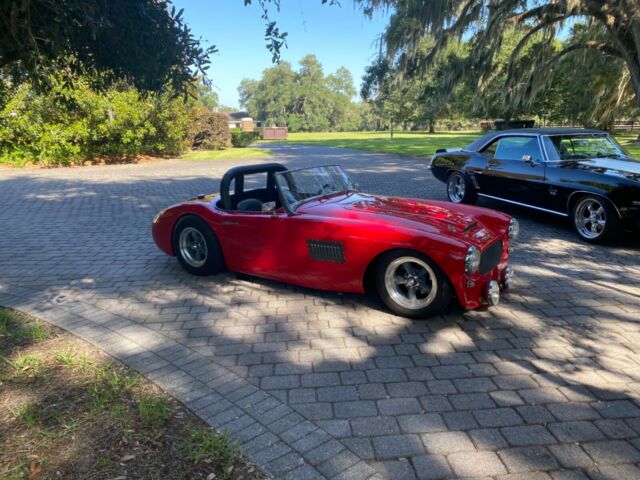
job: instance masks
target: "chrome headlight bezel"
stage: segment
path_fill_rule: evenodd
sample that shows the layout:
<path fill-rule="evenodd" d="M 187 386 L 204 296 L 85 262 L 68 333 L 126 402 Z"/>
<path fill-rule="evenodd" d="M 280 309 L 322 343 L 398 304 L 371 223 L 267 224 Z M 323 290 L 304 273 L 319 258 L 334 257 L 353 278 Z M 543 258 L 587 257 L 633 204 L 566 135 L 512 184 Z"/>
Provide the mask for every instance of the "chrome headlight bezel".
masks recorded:
<path fill-rule="evenodd" d="M 474 274 L 479 270 L 481 258 L 481 251 L 474 246 L 470 246 L 467 250 L 465 257 L 465 273 L 470 274 Z"/>
<path fill-rule="evenodd" d="M 515 217 L 512 217 L 509 223 L 508 232 L 510 241 L 516 241 L 518 237 L 520 232 L 520 228 L 519 223 Z"/>

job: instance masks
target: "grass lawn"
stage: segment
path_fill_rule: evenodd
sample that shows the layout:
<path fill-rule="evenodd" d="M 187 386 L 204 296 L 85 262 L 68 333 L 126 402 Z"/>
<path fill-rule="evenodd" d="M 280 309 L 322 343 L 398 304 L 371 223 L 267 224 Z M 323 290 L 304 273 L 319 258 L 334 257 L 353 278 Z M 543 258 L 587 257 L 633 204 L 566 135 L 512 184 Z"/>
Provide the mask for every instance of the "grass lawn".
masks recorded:
<path fill-rule="evenodd" d="M 410 156 L 427 157 L 433 155 L 438 148 L 458 148 L 463 147 L 479 136 L 480 132 L 447 132 L 431 134 L 407 132 L 395 133 L 392 140 L 388 132 L 326 132 L 310 133 L 303 132 L 289 134 L 288 142 L 293 143 L 348 148 L 383 153 L 391 153 Z"/>
<path fill-rule="evenodd" d="M 414 132 L 409 133 L 405 132 L 395 134 L 392 140 L 388 132 L 317 132 L 310 133 L 302 132 L 289 134 L 288 142 L 291 143 L 349 148 L 374 152 L 426 157 L 433 155 L 438 148 L 462 148 L 482 134 L 479 132 L 444 132 L 431 134 Z M 640 145 L 626 146 L 625 144 L 636 139 L 638 134 L 620 133 L 615 136 L 636 158 L 640 158 Z"/>
<path fill-rule="evenodd" d="M 168 479 L 265 480 L 264 476 L 241 456 L 225 434 L 216 433 L 178 402 L 169 397 L 154 385 L 96 348 L 72 335 L 23 314 L 0 307 L 0 478 L 4 480 L 39 479 Z"/>
<path fill-rule="evenodd" d="M 268 156 L 272 153 L 270 150 L 261 148 L 248 147 L 246 148 L 234 148 L 222 150 L 203 150 L 190 152 L 180 157 L 185 160 L 207 160 L 218 159 L 222 160 L 229 159 L 241 159 L 258 158 Z"/>
<path fill-rule="evenodd" d="M 637 141 L 638 137 L 638 132 L 622 132 L 615 135 L 615 137 L 620 144 L 635 158 L 640 159 L 640 144 L 631 145 L 627 145 L 627 143 Z"/>

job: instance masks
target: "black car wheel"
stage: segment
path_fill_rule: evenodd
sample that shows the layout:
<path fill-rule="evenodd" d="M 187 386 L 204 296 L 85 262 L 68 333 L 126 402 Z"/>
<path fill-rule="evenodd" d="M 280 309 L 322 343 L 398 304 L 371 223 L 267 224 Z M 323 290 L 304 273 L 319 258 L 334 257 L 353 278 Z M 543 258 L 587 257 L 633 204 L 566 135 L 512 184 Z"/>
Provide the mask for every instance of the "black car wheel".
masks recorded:
<path fill-rule="evenodd" d="M 474 204 L 477 200 L 477 194 L 473 186 L 461 172 L 452 172 L 447 179 L 447 197 L 451 202 L 456 203 Z"/>
<path fill-rule="evenodd" d="M 203 276 L 212 274 L 224 270 L 224 261 L 220 245 L 215 235 L 205 221 L 198 217 L 194 216 L 186 216 L 179 220 L 174 230 L 173 241 L 173 245 L 174 251 L 179 262 L 184 269 L 190 273 Z"/>
<path fill-rule="evenodd" d="M 432 260 L 417 252 L 409 250 L 396 250 L 383 255 L 378 262 L 376 273 L 376 287 L 381 300 L 390 310 L 399 315 L 412 318 L 422 318 L 431 316 L 441 312 L 449 305 L 452 295 L 452 290 L 447 277 L 437 265 Z"/>
<path fill-rule="evenodd" d="M 578 235 L 584 240 L 591 243 L 603 243 L 615 239 L 619 234 L 621 226 L 620 220 L 616 211 L 609 201 L 603 198 L 589 195 L 582 197 L 575 202 L 572 211 L 572 218 L 574 227 Z"/>

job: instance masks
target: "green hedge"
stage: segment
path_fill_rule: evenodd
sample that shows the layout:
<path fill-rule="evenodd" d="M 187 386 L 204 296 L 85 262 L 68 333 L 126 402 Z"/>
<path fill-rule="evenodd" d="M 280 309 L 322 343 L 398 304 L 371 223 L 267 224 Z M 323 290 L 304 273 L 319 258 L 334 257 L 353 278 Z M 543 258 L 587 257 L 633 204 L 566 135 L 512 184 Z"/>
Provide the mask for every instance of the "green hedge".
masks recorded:
<path fill-rule="evenodd" d="M 261 138 L 261 132 L 259 131 L 245 132 L 238 128 L 231 129 L 231 142 L 234 148 L 245 148 L 255 141 Z"/>
<path fill-rule="evenodd" d="M 0 163 L 8 163 L 20 166 L 27 164 L 56 165 L 66 165 L 119 157 L 129 157 L 143 154 L 154 155 L 178 155 L 190 146 L 187 133 L 189 125 L 188 105 L 180 98 L 174 98 L 168 94 L 142 96 L 137 90 L 125 86 L 115 87 L 100 93 L 95 92 L 86 80 L 78 79 L 72 87 L 57 83 L 48 94 L 37 93 L 26 83 L 11 87 L 0 100 Z"/>

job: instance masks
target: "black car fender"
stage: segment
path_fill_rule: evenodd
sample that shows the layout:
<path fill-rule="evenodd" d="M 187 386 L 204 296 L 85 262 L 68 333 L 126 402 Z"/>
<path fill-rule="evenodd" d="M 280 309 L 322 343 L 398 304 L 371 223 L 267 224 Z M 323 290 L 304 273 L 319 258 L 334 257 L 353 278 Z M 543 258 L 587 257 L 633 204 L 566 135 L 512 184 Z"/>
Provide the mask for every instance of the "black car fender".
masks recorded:
<path fill-rule="evenodd" d="M 432 157 L 431 164 L 432 173 L 437 179 L 443 182 L 446 182 L 450 174 L 454 171 L 459 171 L 466 174 L 466 167 L 474 157 L 474 152 L 457 151 L 449 152 L 437 153 Z"/>

